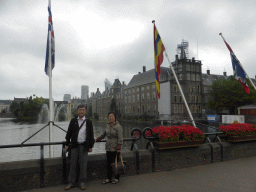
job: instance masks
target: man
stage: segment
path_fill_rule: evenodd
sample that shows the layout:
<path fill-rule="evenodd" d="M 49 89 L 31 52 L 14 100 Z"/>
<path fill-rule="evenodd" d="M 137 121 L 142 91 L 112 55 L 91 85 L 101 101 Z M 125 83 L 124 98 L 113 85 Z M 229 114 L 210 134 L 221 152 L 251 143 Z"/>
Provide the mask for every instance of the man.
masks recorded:
<path fill-rule="evenodd" d="M 91 120 L 85 118 L 86 109 L 85 105 L 82 104 L 77 107 L 78 113 L 78 117 L 71 119 L 66 136 L 66 143 L 65 150 L 66 152 L 70 146 L 71 148 L 71 160 L 69 178 L 68 177 L 69 182 L 68 186 L 65 187 L 65 190 L 68 190 L 75 186 L 76 180 L 78 179 L 81 191 L 86 189 L 85 183 L 87 178 L 87 166 L 88 152 L 92 152 L 92 148 L 94 144 L 94 140 L 93 127 Z M 77 171 L 79 171 L 79 178 L 77 178 L 78 175 Z M 79 165 L 79 169 L 77 169 L 78 164 Z"/>

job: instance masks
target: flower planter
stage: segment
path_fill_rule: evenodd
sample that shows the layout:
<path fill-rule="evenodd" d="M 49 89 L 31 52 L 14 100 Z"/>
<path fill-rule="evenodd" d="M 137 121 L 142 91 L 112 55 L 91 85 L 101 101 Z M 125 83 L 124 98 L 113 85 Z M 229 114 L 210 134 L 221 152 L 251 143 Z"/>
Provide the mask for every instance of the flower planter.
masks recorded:
<path fill-rule="evenodd" d="M 256 135 L 247 135 L 245 136 L 227 136 L 226 139 L 227 141 L 232 142 L 238 142 L 247 141 L 256 140 Z"/>
<path fill-rule="evenodd" d="M 192 140 L 190 141 L 185 141 L 171 142 L 167 142 L 155 141 L 154 144 L 155 148 L 160 150 L 167 149 L 176 148 L 187 147 L 191 147 L 203 145 L 204 141 L 205 140 Z"/>

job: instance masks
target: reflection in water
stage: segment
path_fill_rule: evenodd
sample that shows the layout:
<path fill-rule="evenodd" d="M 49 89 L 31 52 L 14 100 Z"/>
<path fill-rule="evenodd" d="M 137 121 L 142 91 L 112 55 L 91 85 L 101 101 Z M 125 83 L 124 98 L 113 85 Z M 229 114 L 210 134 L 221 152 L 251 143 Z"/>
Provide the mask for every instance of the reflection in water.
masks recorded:
<path fill-rule="evenodd" d="M 16 144 L 20 144 L 29 137 L 46 125 L 44 124 L 29 124 L 17 122 L 13 121 L 13 119 L 8 119 L 0 118 L 0 145 Z M 40 158 L 40 146 L 36 147 L 30 147 L 16 148 L 0 149 L 1 153 L 0 158 L 0 162 L 13 161 L 33 159 L 37 159 Z M 134 128 L 139 128 L 142 132 L 145 127 L 152 128 L 158 124 L 151 122 L 139 122 L 123 121 L 119 121 L 123 128 L 124 138 L 131 138 L 131 130 Z M 49 142 L 49 127 L 47 127 L 25 143 L 34 143 Z M 65 141 L 65 137 L 66 133 L 60 129 L 54 126 L 53 131 L 53 142 L 58 142 Z M 105 129 L 107 122 L 99 122 L 93 121 L 94 131 L 94 137 L 97 138 Z M 92 154 L 99 153 L 105 153 L 105 142 L 99 142 L 95 143 Z M 145 149 L 148 141 L 141 137 L 136 143 L 139 149 Z M 60 157 L 62 145 L 54 145 L 54 157 Z M 123 151 L 130 150 L 132 141 L 125 141 L 122 148 Z M 65 130 L 68 128 L 69 122 L 57 122 L 56 124 Z M 49 157 L 49 146 L 44 146 L 44 157 L 47 158 Z M 208 133 L 208 129 L 201 126 L 201 130 Z"/>

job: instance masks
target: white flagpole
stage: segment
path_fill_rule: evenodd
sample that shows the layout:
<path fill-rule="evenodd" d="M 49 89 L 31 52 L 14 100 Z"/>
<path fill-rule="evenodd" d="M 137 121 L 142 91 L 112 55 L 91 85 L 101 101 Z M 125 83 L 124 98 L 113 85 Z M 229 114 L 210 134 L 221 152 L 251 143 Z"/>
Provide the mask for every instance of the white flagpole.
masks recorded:
<path fill-rule="evenodd" d="M 178 86 L 184 102 L 188 112 L 191 120 L 194 127 L 196 127 L 196 125 L 194 121 L 193 117 L 191 113 L 188 105 L 184 95 L 182 89 L 178 80 L 176 74 L 170 61 L 167 53 L 165 49 L 165 55 L 168 60 L 168 61 L 170 65 L 170 67 L 173 73 Z"/>
<path fill-rule="evenodd" d="M 245 73 L 251 83 L 255 90 L 256 90 L 256 88 L 254 84 L 251 80 L 250 78 L 244 69 L 241 63 L 240 64 L 240 60 L 239 63 L 241 67 Z M 223 36 L 221 32 L 219 35 L 223 38 L 224 42 L 226 42 L 226 41 Z"/>
<path fill-rule="evenodd" d="M 52 142 L 52 136 L 53 120 L 53 107 L 52 90 L 52 61 L 51 45 L 51 41 L 52 35 L 51 37 L 51 32 L 50 30 L 48 34 L 49 38 L 49 56 L 48 61 L 49 67 L 48 65 L 49 82 L 49 111 L 50 115 L 49 120 L 49 142 Z M 52 158 L 53 156 L 53 145 L 49 145 L 49 157 Z"/>

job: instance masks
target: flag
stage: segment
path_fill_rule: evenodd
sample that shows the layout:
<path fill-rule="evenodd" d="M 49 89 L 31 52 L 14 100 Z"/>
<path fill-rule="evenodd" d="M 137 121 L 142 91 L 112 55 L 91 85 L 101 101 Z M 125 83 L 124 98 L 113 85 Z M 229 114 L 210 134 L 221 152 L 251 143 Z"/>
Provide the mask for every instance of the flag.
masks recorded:
<path fill-rule="evenodd" d="M 250 90 L 248 85 L 246 81 L 246 76 L 245 72 L 241 66 L 240 62 L 239 61 L 235 55 L 233 51 L 222 35 L 222 33 L 220 33 L 220 34 L 224 41 L 228 49 L 229 49 L 232 63 L 233 70 L 234 76 L 243 86 L 244 89 L 246 93 L 250 94 Z"/>
<path fill-rule="evenodd" d="M 52 20 L 51 7 L 51 1 L 49 0 L 48 9 L 49 16 L 48 19 L 48 30 L 47 41 L 46 56 L 45 67 L 45 71 L 46 75 L 50 75 L 48 74 L 49 70 L 48 72 L 49 64 L 49 48 L 51 51 L 50 50 L 51 54 L 51 68 L 53 69 L 55 65 L 55 44 L 54 33 Z M 51 40 L 51 47 L 49 47 L 49 32 L 51 36 L 50 42 Z"/>
<path fill-rule="evenodd" d="M 165 48 L 160 36 L 156 28 L 154 21 L 151 22 L 154 23 L 154 50 L 155 68 L 155 78 L 156 86 L 158 97 L 159 99 L 160 97 L 160 87 L 159 78 L 161 71 L 160 67 L 162 63 L 164 58 L 163 53 L 164 50 L 165 52 Z"/>

